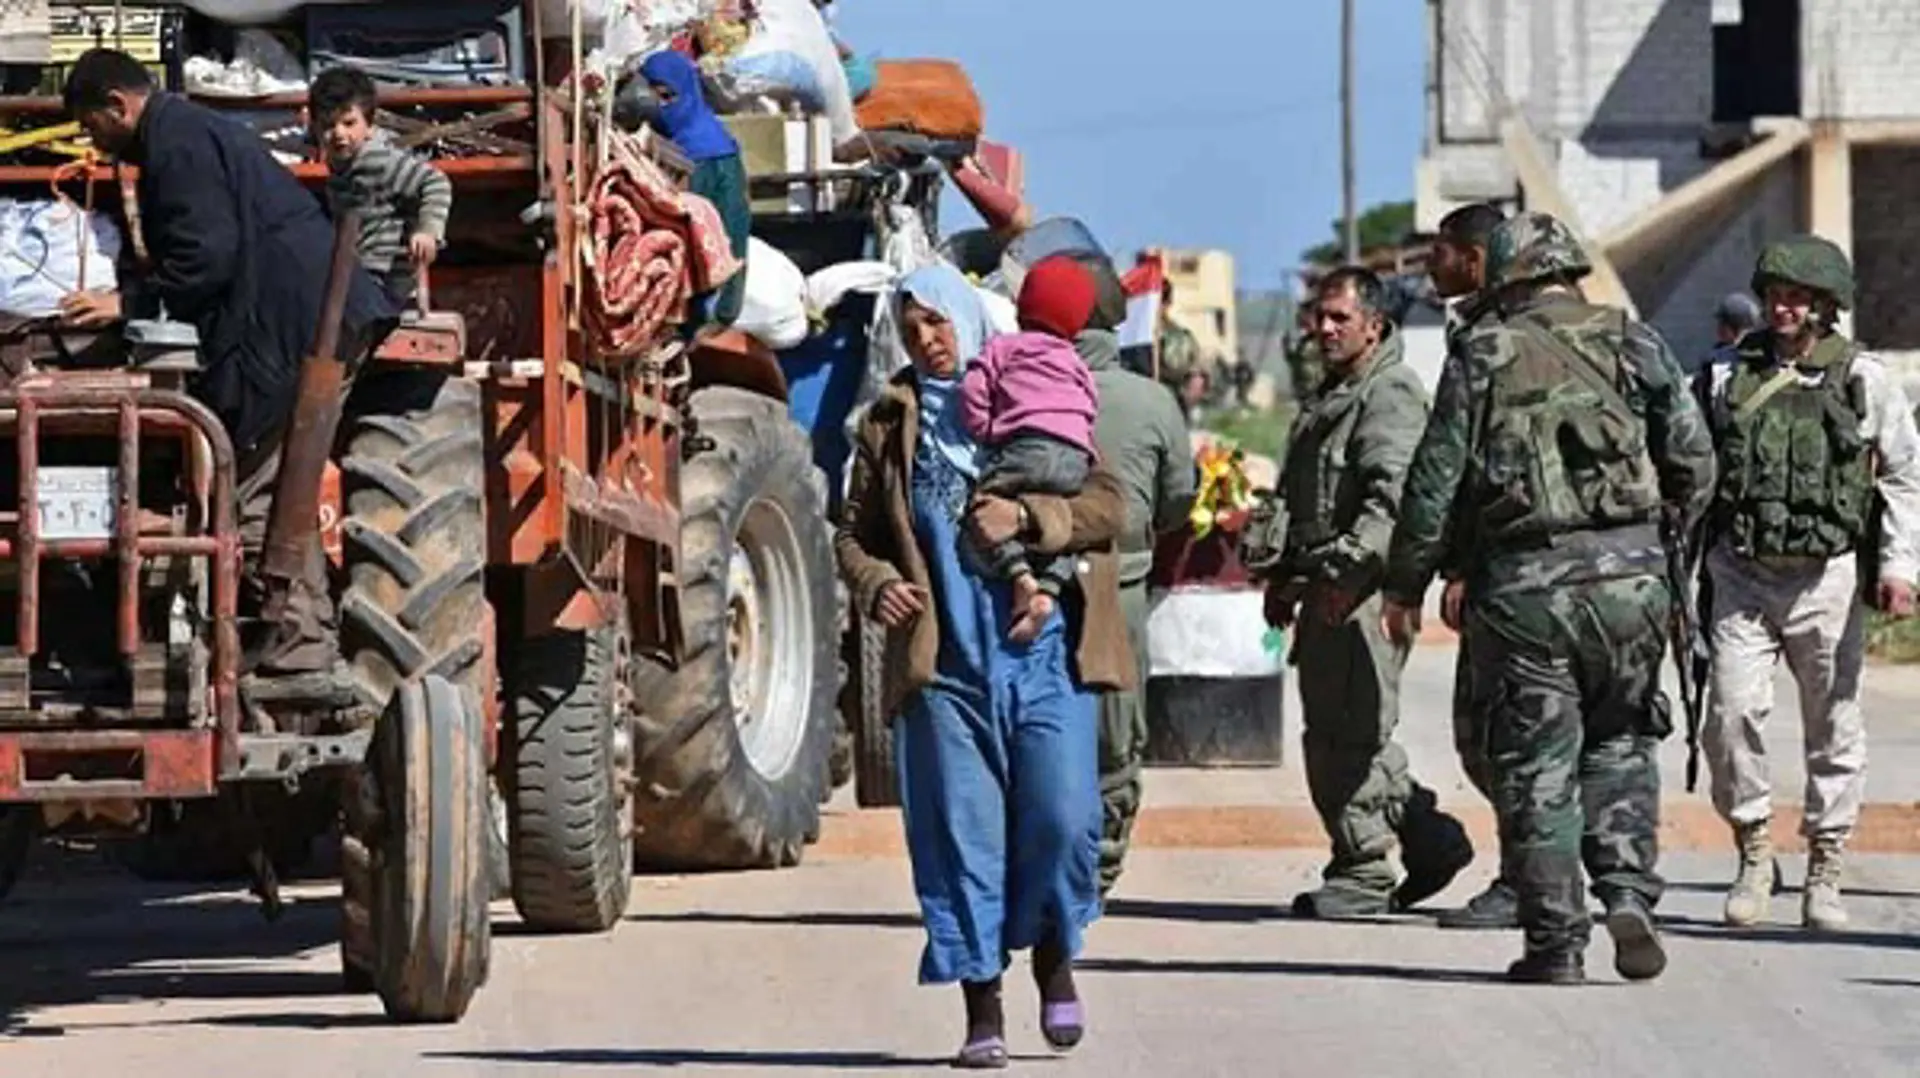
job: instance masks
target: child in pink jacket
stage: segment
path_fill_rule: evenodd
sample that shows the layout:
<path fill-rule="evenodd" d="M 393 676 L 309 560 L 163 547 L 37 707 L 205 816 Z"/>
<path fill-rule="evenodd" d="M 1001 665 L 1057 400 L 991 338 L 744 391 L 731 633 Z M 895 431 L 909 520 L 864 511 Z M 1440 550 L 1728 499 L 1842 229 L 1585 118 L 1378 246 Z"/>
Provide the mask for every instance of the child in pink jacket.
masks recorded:
<path fill-rule="evenodd" d="M 1079 494 L 1098 455 L 1093 435 L 1098 396 L 1090 372 L 1071 341 L 1084 330 L 1096 303 L 1096 285 L 1086 269 L 1070 258 L 1052 257 L 1032 267 L 1023 282 L 1016 306 L 1022 332 L 995 337 L 967 367 L 962 381 L 962 414 L 968 430 L 985 449 L 977 493 L 1009 497 L 1024 493 Z M 1034 639 L 1054 612 L 1061 589 L 1073 578 L 1076 559 L 1068 555 L 1036 559 L 1016 540 L 985 552 L 990 573 L 1013 584 L 1014 619 L 1009 638 L 1022 642 Z"/>

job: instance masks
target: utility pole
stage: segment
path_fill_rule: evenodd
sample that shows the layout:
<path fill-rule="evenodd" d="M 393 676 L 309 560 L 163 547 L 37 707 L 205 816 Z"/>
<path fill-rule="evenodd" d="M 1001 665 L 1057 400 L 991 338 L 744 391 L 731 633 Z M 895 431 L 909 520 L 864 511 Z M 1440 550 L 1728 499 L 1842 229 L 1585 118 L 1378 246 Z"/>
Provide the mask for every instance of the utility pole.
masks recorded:
<path fill-rule="evenodd" d="M 1360 257 L 1355 186 L 1354 115 L 1354 98 L 1355 0 L 1342 0 L 1341 39 L 1341 126 L 1344 244 L 1346 264 L 1357 264 Z"/>

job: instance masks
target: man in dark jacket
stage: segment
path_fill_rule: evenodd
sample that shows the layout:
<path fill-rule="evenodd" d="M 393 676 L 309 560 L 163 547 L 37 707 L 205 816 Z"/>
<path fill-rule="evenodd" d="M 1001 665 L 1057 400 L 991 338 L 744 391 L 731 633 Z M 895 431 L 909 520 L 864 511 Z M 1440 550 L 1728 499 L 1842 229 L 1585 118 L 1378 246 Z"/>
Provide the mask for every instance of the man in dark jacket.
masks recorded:
<path fill-rule="evenodd" d="M 265 596 L 258 565 L 280 459 L 281 440 L 290 422 L 302 358 L 312 345 L 321 312 L 334 226 L 319 203 L 245 126 L 183 98 L 155 91 L 146 68 L 124 52 L 95 48 L 75 61 L 65 88 L 65 106 L 100 149 L 137 168 L 138 238 L 144 241 L 145 263 L 126 265 L 121 293 L 89 292 L 69 296 L 62 306 L 68 324 L 86 327 L 160 315 L 192 324 L 198 332 L 203 366 L 190 390 L 219 416 L 234 442 L 241 537 L 246 552 L 242 597 L 244 614 Z M 308 571 L 289 596 L 287 613 L 258 652 L 257 675 L 298 678 L 331 669 L 337 656 L 336 625 L 316 532 Z M 364 357 L 393 326 L 398 315 L 373 279 L 356 266 L 343 321 L 341 350 L 351 362 Z"/>

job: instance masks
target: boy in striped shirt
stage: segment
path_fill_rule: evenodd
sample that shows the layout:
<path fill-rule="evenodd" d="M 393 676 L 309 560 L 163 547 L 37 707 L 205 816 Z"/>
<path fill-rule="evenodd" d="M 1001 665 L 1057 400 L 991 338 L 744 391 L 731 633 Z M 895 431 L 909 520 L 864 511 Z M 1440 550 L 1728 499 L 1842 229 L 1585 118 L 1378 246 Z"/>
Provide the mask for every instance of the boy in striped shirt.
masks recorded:
<path fill-rule="evenodd" d="M 388 133 L 373 126 L 377 92 L 371 78 L 358 68 L 332 67 L 315 78 L 309 90 L 309 122 L 312 139 L 324 151 L 331 174 L 327 186 L 328 204 L 336 216 L 348 208 L 360 211 L 359 257 L 369 272 L 382 281 L 394 302 L 402 308 L 411 306 L 418 287 L 418 273 L 434 262 L 444 238 L 452 200 L 451 184 L 445 175 L 421 158 L 394 145 Z"/>

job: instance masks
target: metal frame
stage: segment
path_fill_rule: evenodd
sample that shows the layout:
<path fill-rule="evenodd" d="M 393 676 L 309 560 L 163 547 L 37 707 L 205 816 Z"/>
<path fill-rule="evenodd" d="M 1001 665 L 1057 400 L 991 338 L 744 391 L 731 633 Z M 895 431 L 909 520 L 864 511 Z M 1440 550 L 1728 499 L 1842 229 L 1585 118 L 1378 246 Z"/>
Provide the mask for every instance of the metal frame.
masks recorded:
<path fill-rule="evenodd" d="M 131 668 L 142 648 L 140 571 L 144 560 L 158 556 L 210 560 L 211 638 L 206 644 L 211 669 L 212 727 L 0 732 L 0 801 L 136 797 L 196 797 L 213 795 L 219 777 L 239 769 L 243 757 L 238 682 L 237 604 L 239 548 L 234 489 L 236 463 L 231 441 L 214 413 L 181 391 L 156 387 L 140 372 L 72 372 L 28 375 L 0 394 L 0 429 L 10 425 L 18 459 L 18 500 L 12 514 L 16 537 L 0 539 L 0 559 L 13 559 L 19 568 L 18 637 L 12 658 L 27 664 L 39 650 L 39 570 L 45 559 L 118 560 L 116 636 L 121 655 Z M 46 434 L 107 433 L 117 435 L 119 468 L 115 478 L 116 534 L 110 539 L 42 539 L 38 516 L 40 443 Z M 138 498 L 142 433 L 154 430 L 171 432 L 187 443 L 193 486 L 205 499 L 202 535 L 155 535 L 144 528 Z M 36 768 L 79 767 L 118 757 L 120 775 L 88 779 L 59 770 L 35 778 Z M 30 709 L 31 698 L 9 702 Z"/>
<path fill-rule="evenodd" d="M 436 162 L 460 190 L 523 190 L 552 209 L 551 233 L 540 261 L 478 266 L 468 272 L 503 281 L 450 306 L 465 322 L 404 328 L 374 363 L 443 367 L 482 383 L 487 441 L 488 566 L 511 571 L 522 581 L 523 625 L 501 625 L 502 633 L 590 627 L 624 611 L 637 645 L 672 663 L 679 659 L 679 471 L 693 358 L 674 346 L 645 357 L 599 360 L 578 325 L 580 206 L 593 164 L 568 99 L 536 77 L 532 86 L 383 91 L 381 106 L 484 110 L 487 129 L 532 124 L 531 153 L 453 158 Z M 140 560 L 177 555 L 212 561 L 211 727 L 0 732 L 0 802 L 104 797 L 179 798 L 210 796 L 221 781 L 293 779 L 306 769 L 353 762 L 365 746 L 354 738 L 242 734 L 238 683 L 237 596 L 240 559 L 233 500 L 235 461 L 231 442 L 211 412 L 178 390 L 156 389 L 140 371 L 93 373 L 63 371 L 31 375 L 0 395 L 0 430 L 11 416 L 23 474 L 17 541 L 0 540 L 0 560 L 18 557 L 22 570 L 22 626 L 38 615 L 38 565 L 45 558 L 120 556 L 118 641 L 123 655 L 139 651 Z M 47 541 L 36 534 L 34 478 L 41 437 L 80 429 L 120 437 L 119 531 L 111 540 Z M 141 433 L 164 430 L 201 435 L 212 452 L 199 488 L 211 511 L 206 535 L 143 535 L 136 510 Z M 134 753 L 139 776 L 47 784 L 28 779 L 33 757 L 89 752 Z M 491 341 L 483 307 L 502 307 L 527 346 L 472 362 L 467 340 Z M 131 190 L 134 169 L 64 166 L 69 178 Z M 49 184 L 62 169 L 55 166 L 0 166 L 0 184 Z M 58 99 L 18 98 L 0 102 L 0 117 L 58 113 Z M 664 144 L 650 149 L 669 174 L 684 184 L 687 166 Z M 242 103 L 249 109 L 299 107 L 304 93 Z M 308 184 L 325 178 L 325 165 L 303 161 L 290 169 Z M 38 642 L 28 627 L 19 658 L 29 660 Z M 0 693 L 8 662 L 0 655 Z"/>

